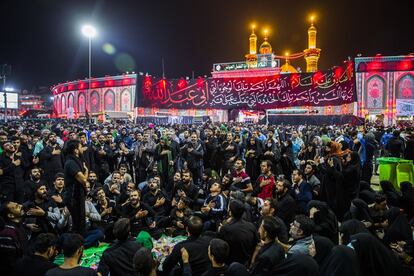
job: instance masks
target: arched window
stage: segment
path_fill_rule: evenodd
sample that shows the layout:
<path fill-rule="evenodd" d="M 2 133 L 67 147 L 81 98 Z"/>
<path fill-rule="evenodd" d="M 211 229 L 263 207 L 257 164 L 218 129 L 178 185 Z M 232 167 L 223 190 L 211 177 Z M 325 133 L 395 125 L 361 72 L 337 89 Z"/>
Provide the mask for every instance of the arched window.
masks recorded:
<path fill-rule="evenodd" d="M 67 108 L 66 103 L 66 99 L 65 95 L 62 95 L 61 98 L 61 112 L 62 114 L 66 114 Z"/>
<path fill-rule="evenodd" d="M 111 90 L 107 90 L 109 91 L 105 92 L 104 99 L 104 107 L 105 111 L 115 111 L 115 93 Z"/>
<path fill-rule="evenodd" d="M 385 108 L 386 98 L 386 87 L 385 82 L 383 78 L 377 75 L 374 75 L 367 80 L 366 85 L 366 90 L 365 105 L 367 109 L 381 109 Z"/>
<path fill-rule="evenodd" d="M 85 97 L 84 93 L 79 93 L 78 98 L 78 112 L 81 113 L 85 113 Z"/>
<path fill-rule="evenodd" d="M 97 91 L 93 91 L 91 94 L 90 101 L 90 109 L 92 113 L 96 113 L 100 111 L 100 97 Z"/>
<path fill-rule="evenodd" d="M 413 75 L 409 74 L 408 74 L 406 75 L 405 75 L 398 80 L 397 89 L 397 99 L 414 99 L 414 79 Z"/>
<path fill-rule="evenodd" d="M 121 106 L 121 111 L 128 112 L 131 110 L 131 94 L 129 90 L 128 89 L 124 89 L 126 90 L 122 91 L 120 98 Z"/>

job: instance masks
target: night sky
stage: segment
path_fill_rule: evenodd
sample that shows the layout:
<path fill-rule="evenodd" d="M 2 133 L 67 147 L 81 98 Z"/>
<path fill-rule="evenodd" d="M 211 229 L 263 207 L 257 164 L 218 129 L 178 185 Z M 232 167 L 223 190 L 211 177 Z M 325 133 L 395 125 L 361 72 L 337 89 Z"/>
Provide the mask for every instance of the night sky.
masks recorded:
<path fill-rule="evenodd" d="M 268 26 L 270 30 L 270 41 L 276 54 L 283 55 L 286 50 L 292 53 L 302 51 L 307 45 L 307 30 L 311 13 L 315 13 L 318 31 L 317 46 L 322 49 L 319 68 L 327 69 L 360 52 L 364 57 L 380 53 L 384 55 L 400 55 L 414 52 L 414 41 L 412 17 L 412 10 L 406 6 L 409 1 L 371 1 L 363 0 L 287 1 L 267 0 L 235 1 L 231 0 L 155 1 L 144 1 L 102 0 L 98 1 L 28 0 L 3 0 L 0 5 L 1 9 L 0 24 L 0 64 L 11 64 L 13 69 L 9 84 L 19 89 L 32 89 L 39 86 L 49 86 L 61 82 L 83 78 L 88 75 L 88 49 L 87 38 L 83 37 L 80 30 L 83 23 L 92 22 L 98 29 L 98 35 L 93 41 L 92 76 L 101 76 L 121 73 L 127 70 L 162 75 L 161 58 L 165 60 L 165 73 L 168 78 L 191 76 L 191 72 L 195 71 L 195 76 L 210 75 L 213 63 L 221 62 L 242 61 L 248 50 L 249 25 L 255 21 L 259 28 L 259 46 L 263 39 L 261 27 Z M 116 49 L 115 53 L 109 54 L 103 50 L 104 43 L 109 43 Z M 304 61 L 301 59 L 292 63 L 304 69 Z"/>

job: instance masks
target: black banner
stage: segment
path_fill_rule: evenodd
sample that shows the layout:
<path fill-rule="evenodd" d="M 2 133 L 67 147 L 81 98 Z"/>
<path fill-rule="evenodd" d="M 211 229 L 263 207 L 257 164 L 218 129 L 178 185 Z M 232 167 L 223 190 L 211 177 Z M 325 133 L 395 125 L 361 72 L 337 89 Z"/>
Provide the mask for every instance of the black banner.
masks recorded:
<path fill-rule="evenodd" d="M 141 107 L 176 108 L 184 109 L 191 108 L 207 108 L 230 109 L 234 108 L 259 109 L 269 109 L 296 106 L 322 106 L 346 104 L 356 101 L 354 76 L 351 62 L 345 67 L 337 67 L 327 72 L 279 74 L 273 76 L 259 77 L 229 78 L 200 78 L 192 81 L 183 79 L 168 80 L 144 76 L 137 82 L 137 104 Z"/>

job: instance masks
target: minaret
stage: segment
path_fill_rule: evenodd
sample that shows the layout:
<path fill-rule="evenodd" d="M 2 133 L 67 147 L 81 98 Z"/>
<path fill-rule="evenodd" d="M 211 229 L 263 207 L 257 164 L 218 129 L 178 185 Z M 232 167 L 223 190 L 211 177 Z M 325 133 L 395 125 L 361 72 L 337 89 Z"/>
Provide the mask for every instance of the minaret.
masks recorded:
<path fill-rule="evenodd" d="M 252 28 L 252 32 L 249 38 L 249 46 L 250 44 L 249 54 L 257 54 L 257 37 L 255 33 L 254 34 L 255 29 L 255 25 L 253 23 Z"/>
<path fill-rule="evenodd" d="M 304 51 L 306 63 L 307 65 L 306 72 L 314 72 L 318 70 L 318 62 L 321 50 L 322 49 L 316 48 L 316 38 L 317 30 L 313 23 L 314 19 L 313 15 L 311 18 L 311 25 L 308 30 L 308 49 L 305 49 Z"/>
<path fill-rule="evenodd" d="M 254 23 L 251 27 L 252 29 L 252 33 L 250 34 L 249 41 L 249 53 L 245 55 L 246 59 L 246 63 L 248 66 L 248 68 L 256 68 L 257 66 L 257 37 L 255 33 L 254 33 L 256 25 L 255 27 Z"/>

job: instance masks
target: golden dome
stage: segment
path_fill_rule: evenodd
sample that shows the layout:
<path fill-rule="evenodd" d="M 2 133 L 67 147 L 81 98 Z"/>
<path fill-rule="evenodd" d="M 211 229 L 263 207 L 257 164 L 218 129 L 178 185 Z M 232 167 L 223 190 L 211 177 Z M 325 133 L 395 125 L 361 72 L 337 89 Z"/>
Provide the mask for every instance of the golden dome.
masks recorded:
<path fill-rule="evenodd" d="M 282 65 L 280 69 L 281 69 L 281 73 L 297 73 L 297 70 L 288 62 L 287 62 L 283 65 Z"/>
<path fill-rule="evenodd" d="M 261 45 L 259 49 L 260 54 L 271 54 L 272 52 L 272 47 L 271 45 L 267 40 L 266 38 L 265 40 Z"/>

